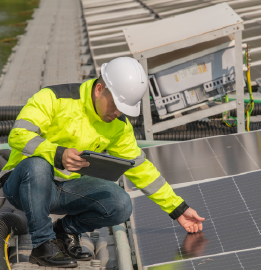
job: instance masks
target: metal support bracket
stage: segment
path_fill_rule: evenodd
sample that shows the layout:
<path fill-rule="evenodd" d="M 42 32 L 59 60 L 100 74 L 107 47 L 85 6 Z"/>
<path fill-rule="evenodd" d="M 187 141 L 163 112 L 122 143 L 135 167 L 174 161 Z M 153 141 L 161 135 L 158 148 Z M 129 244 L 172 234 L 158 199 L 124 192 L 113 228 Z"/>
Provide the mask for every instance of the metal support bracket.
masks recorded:
<path fill-rule="evenodd" d="M 231 110 L 237 107 L 236 101 L 233 101 L 216 106 L 215 106 L 205 110 L 203 110 L 177 118 L 162 122 L 156 124 L 152 126 L 151 127 L 153 133 L 155 133 L 171 128 L 169 127 L 174 127 L 186 124 L 187 123 L 199 120 L 203 118 L 221 113 L 228 110 Z"/>
<path fill-rule="evenodd" d="M 244 84 L 243 72 L 242 68 L 243 64 L 242 53 L 242 33 L 243 32 L 239 31 L 235 33 L 235 45 L 236 43 L 235 50 L 235 63 L 236 83 L 236 92 L 237 112 L 237 133 L 241 133 L 245 132 L 245 118 L 244 97 L 244 87 L 243 82 Z"/>
<path fill-rule="evenodd" d="M 15 246 L 16 248 L 17 263 L 19 263 L 19 256 L 18 241 L 18 235 L 14 235 L 10 238 L 9 242 L 9 246 L 11 247 Z"/>

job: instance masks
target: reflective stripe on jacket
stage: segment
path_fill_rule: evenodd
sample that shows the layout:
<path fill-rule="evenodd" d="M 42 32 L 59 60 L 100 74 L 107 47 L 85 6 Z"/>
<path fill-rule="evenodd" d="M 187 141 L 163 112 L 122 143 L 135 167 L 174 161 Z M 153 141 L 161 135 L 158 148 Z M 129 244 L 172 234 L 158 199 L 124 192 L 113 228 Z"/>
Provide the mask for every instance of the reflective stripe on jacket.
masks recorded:
<path fill-rule="evenodd" d="M 65 148 L 75 148 L 79 151 L 86 150 L 101 152 L 106 149 L 110 155 L 127 159 L 136 159 L 136 167 L 129 170 L 125 173 L 126 177 L 133 182 L 135 186 L 161 207 L 165 212 L 170 213 L 182 203 L 183 199 L 175 194 L 170 186 L 160 174 L 151 162 L 146 159 L 144 154 L 138 146 L 134 135 L 132 126 L 128 120 L 124 115 L 110 123 L 103 122 L 94 109 L 91 96 L 92 86 L 95 79 L 79 84 L 69 84 L 47 87 L 41 90 L 29 99 L 27 103 L 18 116 L 14 126 L 10 133 L 8 142 L 12 149 L 9 160 L 3 170 L 11 170 L 24 159 L 28 157 L 38 156 L 43 158 L 54 166 L 56 176 L 65 179 L 69 179 L 80 178 L 79 174 L 65 170 L 62 164 L 62 155 Z"/>

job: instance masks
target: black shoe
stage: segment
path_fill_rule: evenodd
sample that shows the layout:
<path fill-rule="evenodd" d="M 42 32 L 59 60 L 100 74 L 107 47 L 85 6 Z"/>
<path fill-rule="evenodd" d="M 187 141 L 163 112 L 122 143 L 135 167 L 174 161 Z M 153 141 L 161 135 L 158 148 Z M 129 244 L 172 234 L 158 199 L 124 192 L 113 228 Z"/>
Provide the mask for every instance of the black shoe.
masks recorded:
<path fill-rule="evenodd" d="M 86 247 L 84 248 L 86 249 L 84 252 L 80 244 L 80 234 L 69 234 L 64 231 L 57 223 L 61 222 L 62 221 L 58 220 L 57 221 L 53 223 L 53 229 L 56 234 L 57 241 L 61 248 L 71 257 L 81 261 L 88 261 L 94 258 L 94 254 Z"/>
<path fill-rule="evenodd" d="M 70 268 L 74 268 L 78 266 L 77 261 L 74 259 L 70 257 L 62 251 L 57 242 L 55 239 L 51 239 L 36 248 L 33 248 L 32 252 L 29 258 L 29 262 L 33 264 L 37 264 L 41 266 L 54 267 Z"/>

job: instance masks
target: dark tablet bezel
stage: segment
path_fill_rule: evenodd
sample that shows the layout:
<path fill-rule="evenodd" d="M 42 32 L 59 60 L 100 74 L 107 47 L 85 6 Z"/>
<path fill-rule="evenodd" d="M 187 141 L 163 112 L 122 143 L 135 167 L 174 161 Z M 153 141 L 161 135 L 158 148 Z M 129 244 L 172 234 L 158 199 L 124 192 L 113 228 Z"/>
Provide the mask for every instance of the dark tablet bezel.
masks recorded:
<path fill-rule="evenodd" d="M 80 157 L 84 158 L 84 156 L 88 157 L 93 156 L 99 158 L 99 157 L 103 158 L 107 160 L 113 161 L 113 159 L 116 163 L 118 161 L 120 163 L 128 165 L 133 166 L 135 165 L 135 161 L 133 160 L 129 160 L 112 156 L 110 155 L 99 153 L 87 150 L 84 150 L 80 155 Z"/>

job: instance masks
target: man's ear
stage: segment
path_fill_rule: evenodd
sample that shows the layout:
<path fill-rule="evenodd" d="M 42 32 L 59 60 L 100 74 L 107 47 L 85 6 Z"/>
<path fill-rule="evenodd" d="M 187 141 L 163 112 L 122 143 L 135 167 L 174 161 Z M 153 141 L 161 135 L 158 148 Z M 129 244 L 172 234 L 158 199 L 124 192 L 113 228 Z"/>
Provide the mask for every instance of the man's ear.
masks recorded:
<path fill-rule="evenodd" d="M 101 96 L 103 91 L 102 90 L 102 84 L 100 83 L 98 83 L 95 88 L 95 97 L 97 98 Z"/>

